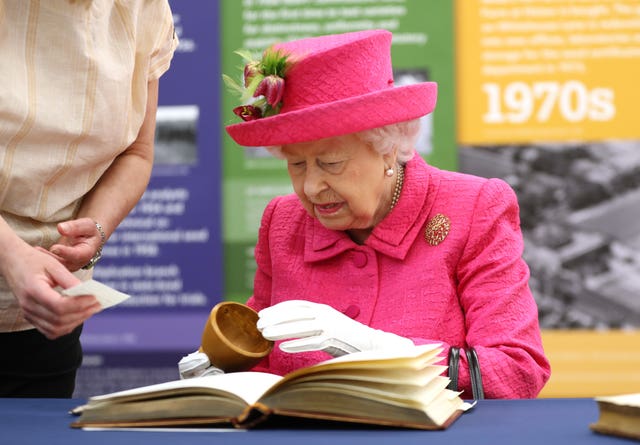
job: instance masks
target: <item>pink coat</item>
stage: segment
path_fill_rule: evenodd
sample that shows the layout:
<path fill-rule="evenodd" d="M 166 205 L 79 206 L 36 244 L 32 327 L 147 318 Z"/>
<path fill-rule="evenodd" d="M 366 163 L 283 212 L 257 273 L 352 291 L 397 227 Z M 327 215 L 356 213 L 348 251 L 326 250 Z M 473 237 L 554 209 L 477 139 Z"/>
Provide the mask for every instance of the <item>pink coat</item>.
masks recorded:
<path fill-rule="evenodd" d="M 535 398 L 550 376 L 550 366 L 542 347 L 536 305 L 528 286 L 529 270 L 522 258 L 523 240 L 519 225 L 519 209 L 514 192 L 505 182 L 441 170 L 427 164 L 417 155 L 405 166 L 405 181 L 398 204 L 374 229 L 364 245 L 355 244 L 344 232 L 328 230 L 306 213 L 295 195 L 274 198 L 265 209 L 255 253 L 258 268 L 255 279 L 254 294 L 247 303 L 257 310 L 288 299 L 301 299 L 328 304 L 369 326 L 410 338 L 417 344 L 440 342 L 445 346 L 445 356 L 450 346 L 475 346 L 479 359 L 486 398 Z M 269 357 L 256 369 L 281 374 L 330 358 L 325 352 L 287 354 L 275 347 Z M 425 238 L 426 225 L 437 213 L 446 216 L 450 222 L 450 231 L 440 243 L 428 243 Z M 458 387 L 464 390 L 463 398 L 471 398 L 469 372 L 462 353 Z"/>

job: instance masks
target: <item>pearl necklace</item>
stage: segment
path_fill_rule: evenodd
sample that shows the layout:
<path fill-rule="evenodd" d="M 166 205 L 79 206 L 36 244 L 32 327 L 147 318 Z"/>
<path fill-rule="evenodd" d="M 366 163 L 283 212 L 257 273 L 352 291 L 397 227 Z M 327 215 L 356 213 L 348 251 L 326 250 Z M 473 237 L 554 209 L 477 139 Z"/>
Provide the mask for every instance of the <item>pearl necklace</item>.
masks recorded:
<path fill-rule="evenodd" d="M 402 165 L 398 165 L 397 178 L 391 202 L 390 210 L 394 208 L 397 203 L 399 199 L 404 180 L 404 170 Z"/>

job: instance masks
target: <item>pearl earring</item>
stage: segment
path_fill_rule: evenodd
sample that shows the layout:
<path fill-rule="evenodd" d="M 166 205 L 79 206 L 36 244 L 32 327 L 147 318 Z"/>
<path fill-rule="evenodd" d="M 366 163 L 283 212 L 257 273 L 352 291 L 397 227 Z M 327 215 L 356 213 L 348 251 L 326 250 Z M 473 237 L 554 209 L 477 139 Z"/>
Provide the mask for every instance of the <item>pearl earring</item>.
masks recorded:
<path fill-rule="evenodd" d="M 386 176 L 390 177 L 393 176 L 394 172 L 393 168 L 388 168 L 385 172 Z"/>

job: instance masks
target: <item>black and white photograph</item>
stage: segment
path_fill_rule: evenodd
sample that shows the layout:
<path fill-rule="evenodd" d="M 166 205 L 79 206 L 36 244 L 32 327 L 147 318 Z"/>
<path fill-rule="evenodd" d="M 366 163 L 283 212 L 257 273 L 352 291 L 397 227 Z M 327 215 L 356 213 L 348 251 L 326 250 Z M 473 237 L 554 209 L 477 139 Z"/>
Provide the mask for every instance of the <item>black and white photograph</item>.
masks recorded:
<path fill-rule="evenodd" d="M 525 241 L 524 256 L 531 269 L 530 286 L 538 304 L 541 327 L 547 329 L 631 329 L 640 327 L 640 192 L 640 141 L 607 140 L 599 142 L 536 144 L 509 146 L 460 146 L 460 171 L 486 177 L 498 177 L 507 181 L 515 190 L 520 204 L 521 224 Z"/>

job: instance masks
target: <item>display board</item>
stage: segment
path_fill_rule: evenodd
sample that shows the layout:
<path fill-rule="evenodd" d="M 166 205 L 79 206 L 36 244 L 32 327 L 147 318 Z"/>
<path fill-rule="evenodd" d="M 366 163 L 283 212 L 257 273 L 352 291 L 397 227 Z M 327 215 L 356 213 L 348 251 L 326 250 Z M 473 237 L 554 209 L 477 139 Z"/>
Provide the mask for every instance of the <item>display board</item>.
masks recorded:
<path fill-rule="evenodd" d="M 458 0 L 456 18 L 457 123 L 461 171 L 506 179 L 517 192 L 521 208 L 521 222 L 525 239 L 525 257 L 531 268 L 531 286 L 538 304 L 545 346 L 552 364 L 552 378 L 542 394 L 546 396 L 589 396 L 620 391 L 640 391 L 640 376 L 637 371 L 640 355 L 640 227 L 635 222 L 640 215 L 640 128 L 637 116 L 640 90 L 635 83 L 640 76 L 640 4 L 636 1 L 569 0 L 545 1 Z"/>

